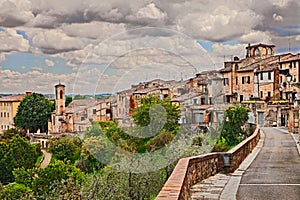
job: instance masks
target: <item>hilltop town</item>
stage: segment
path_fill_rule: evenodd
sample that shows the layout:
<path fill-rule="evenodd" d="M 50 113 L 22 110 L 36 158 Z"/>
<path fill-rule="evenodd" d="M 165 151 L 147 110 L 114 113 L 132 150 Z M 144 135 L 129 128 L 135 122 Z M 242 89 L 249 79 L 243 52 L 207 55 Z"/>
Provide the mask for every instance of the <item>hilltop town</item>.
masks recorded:
<path fill-rule="evenodd" d="M 55 109 L 48 124 L 48 134 L 81 133 L 85 131 L 91 125 L 92 121 L 108 121 L 113 120 L 118 122 L 119 126 L 132 126 L 133 122 L 130 111 L 140 105 L 140 99 L 149 96 L 159 96 L 161 99 L 166 98 L 170 98 L 173 104 L 180 105 L 182 113 L 179 123 L 184 124 L 210 126 L 222 119 L 224 109 L 230 105 L 239 103 L 248 106 L 250 110 L 249 117 L 249 122 L 259 124 L 262 126 L 288 126 L 290 132 L 298 132 L 299 107 L 298 106 L 298 95 L 300 84 L 300 54 L 287 53 L 275 55 L 275 45 L 261 44 L 249 45 L 245 49 L 245 58 L 234 57 L 233 60 L 225 61 L 222 69 L 218 70 L 202 72 L 187 80 L 179 80 L 181 81 L 155 79 L 151 81 L 143 82 L 131 86 L 131 88 L 126 90 L 117 92 L 114 96 L 106 99 L 87 99 L 73 100 L 66 108 L 65 103 L 67 86 L 60 83 L 55 86 L 55 98 L 50 100 L 55 101 Z M 0 100 L 0 133 L 14 127 L 14 123 L 13 119 L 16 114 L 19 103 L 24 97 L 30 93 L 1 97 Z"/>

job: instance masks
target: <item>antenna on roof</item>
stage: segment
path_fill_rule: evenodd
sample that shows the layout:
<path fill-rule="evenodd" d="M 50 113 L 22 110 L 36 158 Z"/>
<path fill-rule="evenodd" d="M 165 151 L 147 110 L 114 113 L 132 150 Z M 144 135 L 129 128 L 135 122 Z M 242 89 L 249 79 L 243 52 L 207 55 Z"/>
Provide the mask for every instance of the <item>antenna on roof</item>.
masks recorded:
<path fill-rule="evenodd" d="M 291 48 L 290 37 L 290 32 L 288 32 L 288 46 L 289 52 L 291 52 Z"/>

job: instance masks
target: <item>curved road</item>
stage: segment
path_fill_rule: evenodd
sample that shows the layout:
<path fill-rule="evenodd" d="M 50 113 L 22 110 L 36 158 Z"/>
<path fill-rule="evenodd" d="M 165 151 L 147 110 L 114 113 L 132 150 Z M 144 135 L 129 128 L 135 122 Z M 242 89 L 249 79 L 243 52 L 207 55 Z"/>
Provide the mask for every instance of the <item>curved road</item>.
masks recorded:
<path fill-rule="evenodd" d="M 40 168 L 45 168 L 50 164 L 52 156 L 52 153 L 50 153 L 45 150 L 41 150 L 44 156 L 43 160 L 40 165 Z"/>
<path fill-rule="evenodd" d="M 300 157 L 295 142 L 290 133 L 283 129 L 277 128 L 261 128 L 265 134 L 265 140 L 262 148 L 260 152 L 248 169 L 245 172 L 242 177 L 237 194 L 237 199 L 240 200 L 269 200 L 267 199 L 276 200 L 300 200 Z"/>

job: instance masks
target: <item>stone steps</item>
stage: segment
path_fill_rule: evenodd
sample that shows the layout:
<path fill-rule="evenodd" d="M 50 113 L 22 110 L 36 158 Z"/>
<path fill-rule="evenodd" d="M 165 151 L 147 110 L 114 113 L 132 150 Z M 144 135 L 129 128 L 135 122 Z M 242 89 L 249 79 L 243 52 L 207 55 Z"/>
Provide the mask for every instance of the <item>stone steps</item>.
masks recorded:
<path fill-rule="evenodd" d="M 190 190 L 191 197 L 189 198 L 192 200 L 214 200 L 219 199 L 224 188 L 228 181 L 229 181 L 230 175 L 222 174 L 217 174 L 215 175 L 210 177 L 192 186 Z"/>

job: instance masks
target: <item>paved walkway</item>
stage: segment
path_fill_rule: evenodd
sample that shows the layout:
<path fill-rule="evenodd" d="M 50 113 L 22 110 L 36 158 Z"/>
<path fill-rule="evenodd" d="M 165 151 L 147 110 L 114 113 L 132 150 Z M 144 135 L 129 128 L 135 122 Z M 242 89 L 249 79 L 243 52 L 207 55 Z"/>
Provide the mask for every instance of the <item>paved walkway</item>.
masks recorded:
<path fill-rule="evenodd" d="M 252 200 L 268 199 L 293 200 L 300 199 L 300 157 L 293 136 L 284 129 L 272 128 L 263 128 L 266 137 L 265 142 L 261 151 L 253 162 L 243 175 L 239 187 L 236 198 L 240 200 Z"/>
<path fill-rule="evenodd" d="M 40 168 L 46 168 L 50 163 L 52 157 L 52 153 L 50 153 L 45 150 L 41 150 L 43 154 L 44 155 L 43 160 L 40 165 Z"/>
<path fill-rule="evenodd" d="M 267 199 L 300 199 L 300 151 L 299 144 L 296 145 L 298 138 L 297 136 L 289 133 L 286 129 L 280 128 L 262 128 L 261 134 L 262 132 L 261 138 L 257 146 L 234 173 L 225 175 L 226 174 L 218 174 L 202 181 L 191 188 L 191 199 L 195 200 L 206 199 L 241 200 L 248 199 L 246 200 L 256 199 L 254 200 Z"/>

